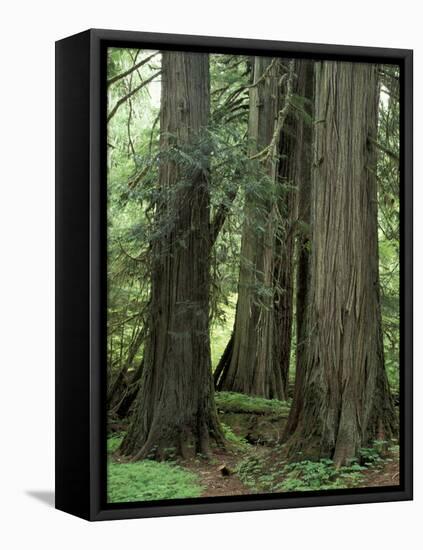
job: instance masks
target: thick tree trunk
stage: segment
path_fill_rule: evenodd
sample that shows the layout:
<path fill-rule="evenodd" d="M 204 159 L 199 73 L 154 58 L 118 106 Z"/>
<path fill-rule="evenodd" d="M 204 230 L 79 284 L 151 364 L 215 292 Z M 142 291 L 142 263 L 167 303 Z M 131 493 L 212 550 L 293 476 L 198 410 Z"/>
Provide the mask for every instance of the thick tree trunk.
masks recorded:
<path fill-rule="evenodd" d="M 310 88 L 310 71 L 312 75 L 312 61 L 298 60 L 294 63 L 296 77 L 293 89 L 296 98 L 301 98 L 298 109 L 291 109 L 282 131 L 280 143 L 279 182 L 279 197 L 278 201 L 279 221 L 275 234 L 274 275 L 275 285 L 274 308 L 274 348 L 273 355 L 274 369 L 280 369 L 282 380 L 281 399 L 288 399 L 289 370 L 291 354 L 293 311 L 295 238 L 298 231 L 302 232 L 304 226 L 303 213 L 305 196 L 308 192 L 307 201 L 309 205 L 310 156 L 311 152 L 311 123 L 307 118 L 310 113 L 309 101 L 312 95 Z M 300 273 L 304 268 L 304 259 L 300 250 Z M 302 203 L 298 204 L 299 199 Z"/>
<path fill-rule="evenodd" d="M 175 153 L 169 154 L 172 148 L 185 150 L 184 159 L 189 155 L 196 155 L 201 147 L 199 139 L 208 122 L 209 106 L 209 63 L 208 54 L 164 52 L 162 60 L 161 139 L 162 160 L 159 175 L 160 197 L 156 212 L 158 233 L 152 245 L 151 323 L 144 359 L 145 363 L 130 428 L 121 446 L 121 452 L 136 459 L 148 457 L 164 458 L 169 455 L 179 454 L 185 457 L 198 452 L 207 453 L 210 440 L 223 443 L 214 403 L 209 336 L 209 270 L 210 252 L 208 166 L 204 159 L 208 154 L 203 150 L 203 159 L 188 166 L 175 161 Z"/>
<path fill-rule="evenodd" d="M 254 342 L 251 338 L 262 338 L 267 353 L 261 358 L 268 363 L 264 368 L 257 360 L 246 374 L 252 381 L 258 369 L 265 368 L 267 381 L 265 388 L 255 392 L 266 397 L 272 397 L 284 400 L 288 398 L 288 389 L 293 317 L 293 292 L 295 229 L 297 206 L 297 192 L 298 180 L 304 175 L 304 146 L 302 141 L 303 127 L 307 124 L 302 114 L 291 110 L 285 120 L 279 139 L 279 158 L 274 199 L 277 204 L 277 216 L 272 207 L 265 211 L 268 218 L 266 235 L 268 247 L 261 255 L 267 259 L 259 265 L 259 271 L 265 264 L 269 271 L 261 274 L 262 280 L 267 280 L 270 300 L 265 309 L 256 308 L 262 331 L 248 334 L 249 342 L 254 344 L 255 349 L 260 349 L 260 342 Z M 235 337 L 232 337 L 215 373 L 215 380 L 217 389 L 239 389 L 236 377 L 242 367 L 233 360 L 232 355 L 236 348 L 234 344 L 241 323 L 235 322 Z M 305 93 L 304 65 L 309 62 L 297 60 L 294 69 L 296 75 L 293 86 L 294 94 L 298 97 L 303 97 Z M 242 390 L 247 393 L 251 393 L 252 389 L 244 382 Z M 267 101 L 272 100 L 275 92 L 268 89 Z M 246 299 L 246 295 L 240 292 L 238 308 L 243 306 L 239 302 Z M 251 302 L 251 294 L 256 289 L 248 288 Z M 251 239 L 251 235 L 245 231 L 245 238 Z M 237 375 L 233 375 L 234 366 L 238 368 Z M 261 106 L 266 99 L 257 102 Z M 255 197 L 252 205 L 258 205 Z M 253 356 L 249 355 L 249 361 L 252 362 Z M 255 219 L 251 222 L 257 226 Z"/>
<path fill-rule="evenodd" d="M 296 182 L 298 197 L 297 224 L 297 256 L 296 291 L 296 362 L 294 394 L 302 387 L 301 378 L 303 374 L 301 367 L 303 354 L 306 348 L 306 308 L 308 291 L 310 284 L 310 229 L 311 221 L 310 216 L 311 192 L 312 128 L 314 84 L 314 62 L 307 60 L 299 60 L 296 66 L 298 95 L 302 97 L 303 109 L 302 120 L 299 121 L 297 129 Z M 293 402 L 287 428 L 290 432 L 290 425 L 296 423 L 301 403 L 300 396 L 296 396 Z"/>
<path fill-rule="evenodd" d="M 274 373 L 272 360 L 273 342 L 273 265 L 274 242 L 273 205 L 278 165 L 276 155 L 266 155 L 261 168 L 266 177 L 257 176 L 260 181 L 252 182 L 251 189 L 246 191 L 244 215 L 245 216 L 241 243 L 241 260 L 238 290 L 238 299 L 230 363 L 218 385 L 222 390 L 233 391 L 270 398 L 281 396 L 282 380 L 279 372 Z M 279 82 L 280 75 L 277 62 L 271 58 L 255 57 L 254 78 L 256 84 L 250 90 L 249 134 L 252 155 L 264 150 L 271 142 L 274 134 L 279 108 Z"/>
<path fill-rule="evenodd" d="M 339 466 L 357 455 L 357 450 L 377 438 L 388 439 L 395 433 L 396 421 L 384 365 L 379 296 L 377 217 L 376 156 L 370 140 L 375 138 L 377 126 L 378 88 L 376 69 L 373 64 L 318 62 L 316 66 L 316 94 L 311 208 L 312 228 L 311 281 L 308 297 L 306 329 L 308 336 L 301 366 L 303 375 L 296 382 L 302 386 L 297 389 L 291 414 L 295 416 L 286 433 L 288 455 L 294 459 L 329 457 Z"/>

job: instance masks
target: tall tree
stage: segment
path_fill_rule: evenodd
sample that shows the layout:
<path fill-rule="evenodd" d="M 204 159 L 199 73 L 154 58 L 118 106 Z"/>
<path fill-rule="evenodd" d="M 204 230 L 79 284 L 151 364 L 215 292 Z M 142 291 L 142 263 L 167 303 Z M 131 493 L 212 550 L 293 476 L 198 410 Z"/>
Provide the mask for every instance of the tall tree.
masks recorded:
<path fill-rule="evenodd" d="M 268 148 L 272 146 L 277 151 L 278 142 L 274 143 L 276 125 L 279 109 L 279 86 L 280 72 L 278 59 L 256 57 L 254 65 L 254 82 L 250 90 L 249 133 L 251 155 L 260 158 L 262 150 L 266 152 L 259 161 L 258 180 L 251 183 L 245 194 L 244 221 L 241 243 L 241 257 L 238 290 L 238 299 L 234 330 L 233 341 L 228 345 L 231 349 L 219 385 L 221 389 L 268 397 L 277 397 L 282 390 L 282 381 L 279 373 L 273 371 L 272 354 L 273 318 L 273 263 L 274 241 L 273 206 L 278 163 L 276 154 Z"/>
<path fill-rule="evenodd" d="M 311 198 L 312 130 L 314 89 L 314 62 L 309 60 L 299 60 L 297 67 L 297 84 L 298 92 L 302 98 L 302 105 L 303 115 L 297 129 L 296 180 L 298 198 L 297 229 L 296 233 L 297 241 L 296 300 L 295 304 L 296 308 L 295 314 L 296 320 L 296 360 L 294 392 L 298 392 L 302 387 L 301 378 L 303 374 L 301 367 L 307 339 L 306 324 L 306 309 L 308 292 L 310 284 L 310 232 L 311 220 L 310 216 Z M 301 395 L 294 399 L 287 427 L 289 431 L 291 424 L 296 422 L 301 404 Z"/>
<path fill-rule="evenodd" d="M 238 321 L 238 309 L 234 332 L 215 371 L 215 380 L 218 388 L 257 394 L 270 398 L 287 399 L 290 361 L 293 314 L 293 302 L 294 252 L 297 210 L 297 188 L 300 180 L 306 172 L 304 167 L 307 161 L 304 155 L 311 142 L 303 143 L 304 126 L 310 127 L 304 75 L 305 61 L 298 60 L 289 63 L 290 70 L 285 73 L 287 82 L 272 135 L 269 129 L 267 138 L 269 144 L 273 139 L 277 148 L 277 167 L 275 173 L 273 202 L 260 211 L 263 218 L 267 218 L 267 224 L 252 214 L 258 208 L 257 193 L 250 198 L 251 204 L 247 204 L 245 226 L 243 241 L 253 242 L 256 259 L 255 264 L 247 256 L 246 269 L 240 276 L 240 289 L 244 287 L 244 292 L 239 294 L 238 307 L 244 307 L 244 315 L 249 312 L 250 332 L 248 336 L 249 348 L 243 358 L 240 352 L 234 357 L 234 345 L 243 326 Z M 261 109 L 265 101 L 272 102 L 278 91 L 269 89 L 250 109 L 258 108 L 259 116 L 265 116 Z M 266 282 L 264 299 L 261 295 L 259 300 L 253 293 L 262 294 L 262 286 L 245 285 L 246 275 Z M 265 245 L 261 251 L 251 238 L 252 232 L 256 240 L 263 237 L 256 229 L 266 225 Z M 253 381 L 261 370 L 266 371 L 261 387 L 254 386 Z M 254 357 L 253 348 L 257 351 L 263 348 L 264 343 L 266 354 Z M 259 87 L 266 85 L 258 74 Z M 241 363 L 247 357 L 247 371 Z M 243 346 L 242 341 L 238 341 L 238 346 Z M 278 86 L 283 78 L 279 76 Z M 245 380 L 239 385 L 242 376 Z M 279 133 L 275 141 L 275 132 Z M 252 330 L 256 325 L 259 330 Z M 258 117 L 253 112 L 252 117 Z M 257 262 L 257 256 L 262 263 Z"/>
<path fill-rule="evenodd" d="M 347 462 L 372 440 L 391 438 L 396 428 L 395 416 L 384 364 L 379 290 L 377 208 L 376 151 L 372 145 L 377 131 L 378 87 L 376 67 L 371 64 L 332 62 L 315 63 L 316 91 L 311 215 L 312 231 L 311 280 L 307 304 L 307 343 L 301 364 L 302 376 L 297 377 L 297 389 L 286 434 L 288 454 L 295 459 L 299 450 L 302 458 L 331 457 L 338 466 Z"/>
<path fill-rule="evenodd" d="M 290 101 L 293 107 L 288 114 L 281 135 L 279 169 L 279 184 L 280 194 L 278 201 L 279 222 L 275 234 L 274 274 L 275 284 L 274 307 L 274 350 L 273 355 L 274 369 L 281 370 L 283 392 L 279 398 L 288 399 L 289 372 L 291 355 L 292 328 L 294 315 L 294 265 L 296 237 L 298 234 L 297 299 L 296 308 L 297 330 L 297 349 L 302 336 L 303 301 L 308 277 L 308 241 L 310 194 L 311 130 L 311 106 L 313 78 L 313 61 L 299 59 L 295 61 L 295 79 L 293 85 L 293 94 Z"/>
<path fill-rule="evenodd" d="M 172 453 L 188 456 L 196 452 L 207 453 L 210 441 L 223 442 L 214 404 L 209 337 L 209 271 L 210 249 L 208 169 L 207 148 L 202 141 L 202 131 L 207 126 L 210 106 L 209 60 L 207 54 L 162 52 L 162 88 L 160 122 L 160 144 L 162 157 L 159 173 L 159 196 L 156 211 L 157 234 L 152 243 L 152 265 L 150 323 L 139 390 L 129 430 L 121 446 L 121 453 L 139 459 L 149 456 L 163 458 Z"/>

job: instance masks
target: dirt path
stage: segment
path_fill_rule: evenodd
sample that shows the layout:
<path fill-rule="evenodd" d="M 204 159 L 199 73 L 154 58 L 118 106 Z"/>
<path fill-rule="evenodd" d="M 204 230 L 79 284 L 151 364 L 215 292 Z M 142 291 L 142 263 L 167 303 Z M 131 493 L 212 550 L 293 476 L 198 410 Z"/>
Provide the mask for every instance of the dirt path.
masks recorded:
<path fill-rule="evenodd" d="M 201 496 L 205 497 L 226 496 L 251 494 L 251 489 L 244 485 L 235 473 L 236 467 L 242 457 L 231 452 L 220 451 L 213 453 L 213 461 L 200 460 L 185 462 L 181 464 L 199 477 L 204 488 L 204 490 Z"/>

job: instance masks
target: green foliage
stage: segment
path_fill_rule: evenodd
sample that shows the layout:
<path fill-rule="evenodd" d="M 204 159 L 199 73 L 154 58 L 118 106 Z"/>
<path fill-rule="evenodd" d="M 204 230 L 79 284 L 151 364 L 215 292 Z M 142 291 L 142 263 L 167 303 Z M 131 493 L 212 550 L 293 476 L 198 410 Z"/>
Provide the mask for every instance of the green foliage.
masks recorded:
<path fill-rule="evenodd" d="M 398 445 L 395 444 L 396 440 L 389 442 L 382 440 L 374 440 L 371 447 L 365 448 L 361 448 L 358 456 L 360 463 L 368 467 L 377 468 L 382 467 L 386 460 L 386 456 L 389 454 L 397 453 L 399 449 Z"/>
<path fill-rule="evenodd" d="M 359 452 L 359 457 L 362 463 L 366 466 L 376 466 L 382 464 L 383 460 L 380 455 L 378 448 L 362 448 Z"/>
<path fill-rule="evenodd" d="M 399 452 L 394 440 L 390 445 L 384 441 L 374 441 L 371 447 L 360 449 L 357 457 L 348 465 L 337 468 L 331 459 L 322 459 L 318 461 L 307 460 L 294 462 L 287 462 L 284 458 L 284 446 L 277 446 L 269 453 L 257 451 L 248 455 L 239 463 L 237 472 L 241 480 L 245 484 L 254 492 L 284 492 L 307 491 L 328 490 L 353 487 L 362 484 L 365 472 L 379 470 L 387 463 L 392 461 L 394 456 Z"/>
<path fill-rule="evenodd" d="M 384 340 L 385 362 L 390 385 L 394 393 L 399 394 L 399 240 L 400 203 L 399 188 L 400 179 L 398 158 L 400 145 L 399 102 L 399 72 L 397 67 L 386 65 L 381 67 L 381 98 L 379 106 L 379 124 L 377 140 L 379 144 L 377 169 L 378 187 L 379 245 L 379 270 L 381 294 L 382 322 Z"/>
<path fill-rule="evenodd" d="M 108 502 L 133 502 L 137 501 L 182 498 L 188 498 L 200 496 L 203 490 L 196 475 L 182 467 L 172 462 L 160 462 L 145 460 L 133 463 L 119 463 L 110 456 L 117 451 L 124 437 L 124 433 L 114 433 L 107 438 L 107 450 L 109 455 L 108 468 Z M 242 439 L 230 433 L 229 427 L 226 432 L 234 443 L 240 444 Z"/>
<path fill-rule="evenodd" d="M 293 114 L 298 117 L 302 118 L 306 124 L 310 125 L 313 123 L 313 119 L 309 113 L 312 107 L 312 102 L 307 98 L 294 93 L 293 93 L 291 97 L 291 107 L 293 107 Z"/>
<path fill-rule="evenodd" d="M 263 398 L 250 396 L 244 394 L 233 392 L 216 392 L 215 397 L 217 409 L 226 412 L 250 413 L 255 414 L 268 414 L 278 416 L 288 415 L 290 406 L 290 402 L 285 402 L 274 399 L 271 400 Z"/>
<path fill-rule="evenodd" d="M 224 125 L 242 129 L 244 130 L 248 119 L 248 90 L 247 86 L 251 80 L 252 74 L 250 60 L 248 56 L 233 55 L 210 55 L 210 62 L 211 84 L 211 102 L 212 120 L 214 124 L 218 123 Z"/>
<path fill-rule="evenodd" d="M 265 462 L 260 454 L 256 452 L 256 453 L 248 455 L 238 464 L 237 473 L 241 481 L 250 488 L 252 492 L 257 492 L 269 490 L 269 487 L 272 487 L 276 481 L 276 476 L 275 472 L 269 472 Z M 265 480 L 262 476 L 266 476 Z"/>
<path fill-rule="evenodd" d="M 107 219 L 108 231 L 107 245 L 108 249 L 108 348 L 107 363 L 110 388 L 118 372 L 124 368 L 133 369 L 142 359 L 144 339 L 144 330 L 150 291 L 148 276 L 149 269 L 148 252 L 149 243 L 147 238 L 148 212 L 157 178 L 158 168 L 156 160 L 158 145 L 158 128 L 156 124 L 160 94 L 160 83 L 153 81 L 122 104 L 108 123 L 107 139 L 108 149 L 108 179 L 107 183 L 108 213 Z M 119 100 L 157 72 L 161 56 L 157 55 L 139 69 L 108 86 L 108 109 L 109 113 Z M 122 48 L 108 48 L 108 80 L 124 73 L 137 63 L 151 56 L 152 51 Z"/>
<path fill-rule="evenodd" d="M 276 490 L 289 491 L 305 491 L 326 490 L 349 487 L 355 485 L 364 478 L 361 472 L 366 469 L 357 463 L 339 468 L 335 468 L 333 461 L 328 459 L 324 459 L 319 461 L 304 461 L 288 464 L 284 468 L 282 474 L 285 478 L 281 483 L 276 486 Z"/>
<path fill-rule="evenodd" d="M 108 501 L 113 503 L 185 498 L 191 498 L 200 496 L 203 490 L 196 475 L 175 464 L 145 460 L 135 463 L 124 463 L 108 462 Z"/>
<path fill-rule="evenodd" d="M 220 303 L 220 309 L 217 311 L 210 328 L 210 339 L 212 362 L 213 371 L 218 363 L 222 355 L 231 336 L 234 324 L 237 298 L 237 294 L 234 293 L 229 295 L 225 303 Z"/>
<path fill-rule="evenodd" d="M 396 442 L 388 447 L 388 452 L 394 454 L 398 454 L 400 450 L 400 448 L 398 444 Z"/>
<path fill-rule="evenodd" d="M 362 471 L 367 469 L 356 462 L 346 467 L 336 468 L 332 460 L 324 459 L 317 461 L 304 461 L 289 463 L 269 457 L 264 457 L 257 454 L 246 458 L 239 464 L 238 473 L 241 480 L 255 492 L 283 492 L 329 490 L 356 486 L 363 478 Z"/>
<path fill-rule="evenodd" d="M 222 429 L 224 435 L 227 441 L 232 444 L 236 447 L 240 449 L 247 449 L 249 446 L 245 438 L 240 436 L 236 435 L 228 425 L 224 423 L 221 423 L 220 425 Z"/>
<path fill-rule="evenodd" d="M 124 435 L 120 433 L 116 433 L 108 437 L 107 442 L 107 452 L 110 453 L 114 453 L 119 447 L 123 439 Z"/>

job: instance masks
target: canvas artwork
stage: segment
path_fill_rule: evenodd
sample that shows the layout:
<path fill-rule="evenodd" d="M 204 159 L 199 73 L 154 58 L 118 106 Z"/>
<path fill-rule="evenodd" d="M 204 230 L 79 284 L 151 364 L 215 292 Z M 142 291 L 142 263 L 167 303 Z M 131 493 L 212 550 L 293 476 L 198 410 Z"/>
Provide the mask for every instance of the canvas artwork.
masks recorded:
<path fill-rule="evenodd" d="M 111 504 L 271 494 L 283 495 L 400 486 L 400 440 L 400 69 L 398 65 L 368 62 L 152 49 L 110 46 L 107 50 L 107 345 L 107 502 Z"/>

